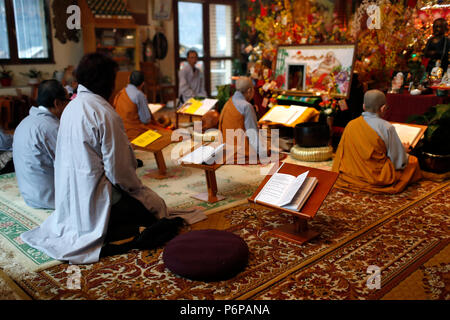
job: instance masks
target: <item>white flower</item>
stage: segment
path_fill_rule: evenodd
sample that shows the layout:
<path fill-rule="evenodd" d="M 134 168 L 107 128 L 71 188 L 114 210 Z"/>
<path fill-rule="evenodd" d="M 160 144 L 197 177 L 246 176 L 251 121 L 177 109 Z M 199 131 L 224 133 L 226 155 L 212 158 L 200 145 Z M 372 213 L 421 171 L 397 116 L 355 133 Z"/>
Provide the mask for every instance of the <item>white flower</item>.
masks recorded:
<path fill-rule="evenodd" d="M 332 109 L 330 108 L 328 108 L 324 110 L 324 112 L 326 115 L 330 115 L 332 113 Z"/>

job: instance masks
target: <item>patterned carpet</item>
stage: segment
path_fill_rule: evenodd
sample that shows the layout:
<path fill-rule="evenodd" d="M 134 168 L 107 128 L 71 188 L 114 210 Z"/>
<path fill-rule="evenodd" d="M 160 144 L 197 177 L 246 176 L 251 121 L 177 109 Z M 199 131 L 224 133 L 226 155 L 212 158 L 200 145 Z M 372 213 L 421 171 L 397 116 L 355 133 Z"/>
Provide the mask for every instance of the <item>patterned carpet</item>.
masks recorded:
<path fill-rule="evenodd" d="M 408 271 L 414 263 L 438 251 L 449 237 L 448 210 L 449 183 L 441 183 L 424 180 L 412 186 L 400 195 L 386 195 L 354 194 L 344 191 L 333 189 L 310 226 L 322 233 L 319 237 L 301 246 L 274 237 L 269 233 L 270 229 L 293 221 L 290 216 L 269 210 L 255 204 L 247 204 L 211 214 L 207 220 L 190 228 L 194 229 L 217 228 L 231 231 L 242 237 L 250 248 L 249 264 L 244 271 L 228 281 L 206 283 L 184 279 L 173 274 L 165 268 L 161 255 L 162 249 L 150 251 L 133 251 L 127 254 L 102 259 L 99 263 L 79 267 L 81 274 L 80 290 L 67 289 L 70 278 L 69 265 L 63 264 L 32 274 L 22 279 L 13 279 L 34 299 L 238 299 L 375 299 L 380 297 L 365 287 L 367 265 L 376 265 L 382 268 L 382 289 L 378 291 L 378 295 L 401 274 Z M 434 272 L 445 279 L 445 269 Z"/>

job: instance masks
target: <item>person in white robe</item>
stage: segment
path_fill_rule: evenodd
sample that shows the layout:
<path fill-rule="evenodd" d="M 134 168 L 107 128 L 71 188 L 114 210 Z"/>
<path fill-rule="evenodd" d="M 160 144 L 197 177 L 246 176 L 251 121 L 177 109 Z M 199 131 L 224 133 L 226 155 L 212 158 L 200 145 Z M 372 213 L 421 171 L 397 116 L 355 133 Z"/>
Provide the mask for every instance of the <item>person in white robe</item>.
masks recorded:
<path fill-rule="evenodd" d="M 77 97 L 69 103 L 62 116 L 57 141 L 55 167 L 55 211 L 38 227 L 21 235 L 24 242 L 55 259 L 69 262 L 73 264 L 85 264 L 98 262 L 108 233 L 112 227 L 110 223 L 112 213 L 123 216 L 117 220 L 135 222 L 135 233 L 138 226 L 148 227 L 152 222 L 169 216 L 165 201 L 153 191 L 141 183 L 136 173 L 137 162 L 132 148 L 125 133 L 122 121 L 108 101 L 113 91 L 117 67 L 116 61 L 95 52 L 83 57 L 76 71 L 76 76 L 79 84 Z M 180 226 L 177 220 L 169 229 L 169 234 L 164 241 L 176 235 Z M 148 215 L 146 221 L 131 221 L 134 217 Z M 138 214 L 132 210 L 140 210 L 140 206 L 147 210 Z M 134 201 L 129 207 L 123 200 Z"/>
<path fill-rule="evenodd" d="M 69 100 L 67 92 L 62 85 L 56 80 L 48 80 L 42 82 L 38 89 L 37 107 L 31 107 L 28 116 L 22 120 L 15 130 L 13 142 L 13 158 L 17 181 L 20 192 L 26 204 L 31 207 L 36 208 L 55 209 L 54 165 L 56 144 L 59 125 L 59 120 L 63 111 Z"/>
<path fill-rule="evenodd" d="M 189 50 L 187 54 L 187 63 L 179 72 L 179 92 L 181 103 L 187 102 L 190 98 L 199 97 L 206 97 L 207 95 L 205 88 L 204 73 L 195 66 L 198 61 L 198 53 L 194 50 Z"/>

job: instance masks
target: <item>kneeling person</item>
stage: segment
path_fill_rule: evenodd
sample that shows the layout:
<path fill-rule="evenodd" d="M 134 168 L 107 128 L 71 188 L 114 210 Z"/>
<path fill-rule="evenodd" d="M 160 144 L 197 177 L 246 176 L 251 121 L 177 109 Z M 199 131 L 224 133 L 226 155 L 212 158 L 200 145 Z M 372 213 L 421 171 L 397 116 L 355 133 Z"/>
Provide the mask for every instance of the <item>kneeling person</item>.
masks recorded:
<path fill-rule="evenodd" d="M 67 93 L 63 86 L 57 80 L 48 80 L 41 83 L 38 89 L 38 94 L 37 103 L 39 107 L 32 107 L 29 112 L 29 115 L 19 124 L 14 133 L 13 146 L 13 158 L 19 189 L 25 201 L 30 207 L 37 208 L 53 209 L 55 205 L 54 166 L 56 145 L 61 115 L 69 100 Z"/>
<path fill-rule="evenodd" d="M 115 110 L 121 117 L 129 140 L 132 140 L 138 136 L 151 128 L 148 124 L 156 124 L 156 123 L 148 107 L 148 102 L 146 97 L 142 91 L 144 84 L 144 76 L 142 72 L 137 71 L 133 71 L 130 76 L 130 80 L 128 86 L 120 91 L 115 98 L 114 103 Z"/>
<path fill-rule="evenodd" d="M 386 97 L 380 90 L 371 90 L 365 93 L 363 107 L 365 111 L 360 117 L 348 123 L 344 131 L 336 153 L 332 170 L 340 174 L 335 186 L 352 191 L 365 191 L 375 193 L 398 193 L 404 190 L 408 184 L 417 181 L 422 177 L 417 158 L 406 153 L 409 146 L 403 145 L 394 128 L 390 123 L 380 118 L 386 109 Z"/>

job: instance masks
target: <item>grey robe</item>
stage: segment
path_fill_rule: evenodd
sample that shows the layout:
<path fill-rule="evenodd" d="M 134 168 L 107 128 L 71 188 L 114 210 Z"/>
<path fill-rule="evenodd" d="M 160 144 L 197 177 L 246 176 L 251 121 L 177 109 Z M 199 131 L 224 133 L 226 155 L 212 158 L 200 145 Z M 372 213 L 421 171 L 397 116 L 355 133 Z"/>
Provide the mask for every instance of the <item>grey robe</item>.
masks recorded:
<path fill-rule="evenodd" d="M 183 100 L 183 102 L 187 102 L 190 98 L 197 97 L 206 97 L 207 95 L 205 88 L 204 79 L 204 75 L 197 67 L 194 72 L 191 66 L 187 63 L 179 72 L 179 95 Z"/>
<path fill-rule="evenodd" d="M 56 144 L 59 125 L 59 119 L 47 109 L 32 107 L 27 117 L 23 119 L 16 129 L 14 134 L 13 145 L 13 157 L 18 185 L 20 191 L 25 201 L 30 207 L 37 208 L 54 209 L 55 188 L 54 187 L 54 165 Z"/>
<path fill-rule="evenodd" d="M 153 212 L 160 218 L 167 216 L 167 208 L 164 200 L 151 190 L 143 185 L 135 173 L 137 163 L 131 146 L 125 133 L 122 121 L 111 105 L 104 99 L 79 84 L 77 97 L 66 108 L 62 116 L 57 143 L 55 167 L 55 211 L 37 228 L 22 234 L 22 239 L 31 246 L 42 251 L 54 259 L 68 261 L 74 264 L 97 263 L 106 234 L 112 202 L 112 187 L 116 185 L 139 201 L 149 210 Z"/>

